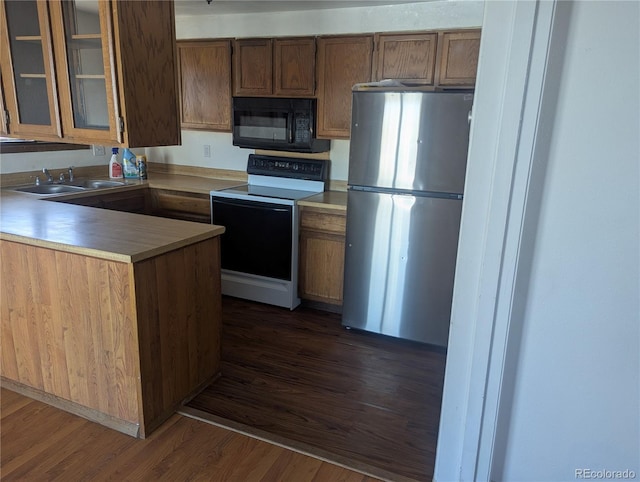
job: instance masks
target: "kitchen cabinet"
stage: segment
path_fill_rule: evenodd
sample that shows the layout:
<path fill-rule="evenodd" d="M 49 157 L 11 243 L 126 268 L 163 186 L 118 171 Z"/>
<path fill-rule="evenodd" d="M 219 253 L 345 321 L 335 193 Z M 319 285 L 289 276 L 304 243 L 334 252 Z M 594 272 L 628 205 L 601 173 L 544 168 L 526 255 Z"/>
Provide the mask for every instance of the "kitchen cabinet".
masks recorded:
<path fill-rule="evenodd" d="M 104 192 L 99 194 L 65 199 L 52 199 L 56 201 L 71 204 L 94 207 L 119 211 L 143 214 L 148 214 L 150 210 L 149 207 L 149 199 L 148 188 L 144 187 L 140 188 L 128 188 L 120 191 L 108 193 Z"/>
<path fill-rule="evenodd" d="M 454 87 L 473 88 L 475 84 L 480 42 L 481 30 L 466 30 L 462 31 L 440 32 L 438 42 L 439 57 L 438 80 L 439 85 L 445 87 Z"/>
<path fill-rule="evenodd" d="M 26 0 L 24 1 L 0 1 L 0 68 L 4 98 L 2 115 L 3 121 L 3 132 L 19 138 L 45 138 L 59 141 L 62 135 L 57 99 L 57 86 L 54 73 L 52 41 L 48 5 L 46 1 Z"/>
<path fill-rule="evenodd" d="M 90 144 L 137 147 L 180 144 L 176 72 L 174 8 L 172 1 L 149 0 L 125 2 L 102 0 L 63 1 L 59 2 L 2 0 L 0 7 L 4 39 L 0 46 L 2 58 L 2 78 L 9 118 L 8 129 L 12 137 Z"/>
<path fill-rule="evenodd" d="M 316 47 L 315 38 L 283 38 L 274 40 L 274 92 L 275 96 L 294 97 L 313 97 L 315 93 L 315 63 Z"/>
<path fill-rule="evenodd" d="M 324 208 L 302 206 L 300 216 L 299 269 L 299 298 L 306 300 L 322 303 L 337 309 L 342 305 L 346 219 L 346 211 Z"/>
<path fill-rule="evenodd" d="M 422 32 L 417 33 L 395 34 L 380 33 L 375 35 L 374 72 L 374 80 L 395 79 L 411 85 L 433 85 L 436 61 L 437 43 L 437 33 L 433 32 L 428 33 Z"/>
<path fill-rule="evenodd" d="M 210 223 L 211 219 L 210 196 L 206 194 L 191 193 L 160 189 L 151 189 L 151 213 L 156 216 L 166 217 L 176 219 L 205 223 Z"/>
<path fill-rule="evenodd" d="M 178 49 L 180 89 L 180 109 L 181 125 L 183 129 L 193 129 L 230 132 L 232 128 L 231 115 L 232 94 L 231 89 L 231 40 L 224 40 L 210 41 L 181 41 L 177 43 Z"/>
<path fill-rule="evenodd" d="M 271 95 L 273 82 L 272 57 L 272 39 L 267 38 L 263 39 L 236 39 L 234 43 L 233 66 L 234 87 L 233 92 L 234 96 L 266 96 Z"/>
<path fill-rule="evenodd" d="M 236 39 L 234 43 L 234 95 L 241 96 L 313 97 L 315 89 L 315 37 L 302 37 L 300 38 L 288 38 Z"/>
<path fill-rule="evenodd" d="M 318 37 L 317 42 L 318 47 L 317 66 L 318 87 L 317 92 L 317 137 L 330 139 L 349 138 L 351 123 L 351 95 L 353 84 L 371 81 L 373 44 L 373 34 L 364 36 L 344 36 Z"/>

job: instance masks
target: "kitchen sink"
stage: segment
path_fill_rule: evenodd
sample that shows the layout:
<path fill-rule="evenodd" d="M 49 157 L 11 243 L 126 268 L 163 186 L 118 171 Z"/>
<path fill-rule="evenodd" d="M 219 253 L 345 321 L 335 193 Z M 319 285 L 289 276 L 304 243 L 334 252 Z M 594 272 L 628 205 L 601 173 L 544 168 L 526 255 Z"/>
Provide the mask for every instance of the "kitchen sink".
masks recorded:
<path fill-rule="evenodd" d="M 84 191 L 85 189 L 84 187 L 71 185 L 49 184 L 45 184 L 43 185 L 33 185 L 24 187 L 14 188 L 15 191 L 25 192 L 29 193 L 38 194 L 51 194 L 66 193 Z"/>
<path fill-rule="evenodd" d="M 80 187 L 86 189 L 97 189 L 124 186 L 127 184 L 121 181 L 103 180 L 88 179 L 72 183 L 71 186 L 76 187 Z"/>
<path fill-rule="evenodd" d="M 68 193 L 72 193 L 88 191 L 92 191 L 117 187 L 122 187 L 128 184 L 123 181 L 108 180 L 100 179 L 77 179 L 69 183 L 64 183 L 44 184 L 23 186 L 8 188 L 14 191 L 22 192 L 40 195 L 50 195 Z"/>

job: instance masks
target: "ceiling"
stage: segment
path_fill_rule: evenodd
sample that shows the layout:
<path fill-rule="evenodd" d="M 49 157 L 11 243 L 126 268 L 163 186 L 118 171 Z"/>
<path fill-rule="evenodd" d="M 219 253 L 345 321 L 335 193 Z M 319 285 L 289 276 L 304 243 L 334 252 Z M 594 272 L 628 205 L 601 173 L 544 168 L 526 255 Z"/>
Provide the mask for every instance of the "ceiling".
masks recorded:
<path fill-rule="evenodd" d="M 277 1 L 271 0 L 212 0 L 209 5 L 206 0 L 175 0 L 175 16 L 225 14 L 260 13 L 305 10 L 316 10 L 342 8 L 377 6 L 424 2 L 433 0 L 281 0 Z"/>

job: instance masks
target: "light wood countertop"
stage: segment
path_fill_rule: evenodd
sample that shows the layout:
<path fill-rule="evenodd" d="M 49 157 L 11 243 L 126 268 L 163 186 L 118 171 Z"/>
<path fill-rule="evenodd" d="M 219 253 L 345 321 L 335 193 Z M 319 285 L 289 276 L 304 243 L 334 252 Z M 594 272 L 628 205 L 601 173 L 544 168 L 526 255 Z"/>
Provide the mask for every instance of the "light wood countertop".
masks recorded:
<path fill-rule="evenodd" d="M 347 192 L 341 191 L 327 191 L 299 201 L 297 205 L 329 209 L 334 209 L 340 211 L 346 211 L 347 207 Z"/>
<path fill-rule="evenodd" d="M 154 173 L 150 173 L 148 181 L 146 181 L 151 188 L 181 191 L 209 195 L 210 191 L 215 190 L 219 190 L 246 184 L 246 181 L 236 180 L 210 178 L 184 175 L 174 174 Z"/>
<path fill-rule="evenodd" d="M 55 196 L 40 197 L 3 189 L 0 196 L 0 238 L 18 242 L 122 262 L 137 262 L 189 244 L 222 234 L 225 227 L 163 218 L 48 201 Z M 127 187 L 97 191 L 93 190 L 70 194 L 62 194 L 54 197 L 75 198 L 132 189 L 145 187 L 207 195 L 213 190 L 219 190 L 245 184 L 246 181 L 235 179 L 220 179 L 180 174 L 151 172 L 147 181 L 127 180 Z M 298 205 L 346 211 L 347 193 L 342 191 L 327 191 L 300 201 Z"/>
<path fill-rule="evenodd" d="M 145 259 L 222 234 L 225 227 L 163 218 L 138 214 L 53 202 L 23 193 L 2 190 L 0 202 L 0 238 L 17 242 L 105 259 L 130 263 Z M 94 196 L 97 191 L 90 191 Z"/>

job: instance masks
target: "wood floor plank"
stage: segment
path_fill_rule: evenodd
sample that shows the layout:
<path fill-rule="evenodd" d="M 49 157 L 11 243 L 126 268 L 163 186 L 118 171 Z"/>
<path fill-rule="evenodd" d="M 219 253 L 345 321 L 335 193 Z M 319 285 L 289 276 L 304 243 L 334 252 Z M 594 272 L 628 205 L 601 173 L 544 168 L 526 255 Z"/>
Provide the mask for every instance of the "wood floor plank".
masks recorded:
<path fill-rule="evenodd" d="M 190 418 L 174 415 L 145 440 L 136 439 L 10 391 L 3 388 L 0 393 L 1 434 L 0 471 L 3 481 L 73 481 L 77 480 L 106 481 L 179 481 L 183 480 L 208 481 L 212 480 L 245 482 L 262 481 L 305 482 L 332 482 L 339 479 L 348 482 L 376 480 L 299 453 Z M 13 411 L 4 409 L 22 405 Z M 339 474 L 339 478 L 331 478 L 331 474 Z"/>
<path fill-rule="evenodd" d="M 189 403 L 188 407 L 273 435 L 276 440 L 285 439 L 318 449 L 320 454 L 333 453 L 340 462 L 349 459 L 379 471 L 417 480 L 430 480 L 433 474 L 446 355 L 442 349 L 421 344 L 342 328 L 339 315 L 301 307 L 295 311 L 223 296 L 222 376 Z"/>

